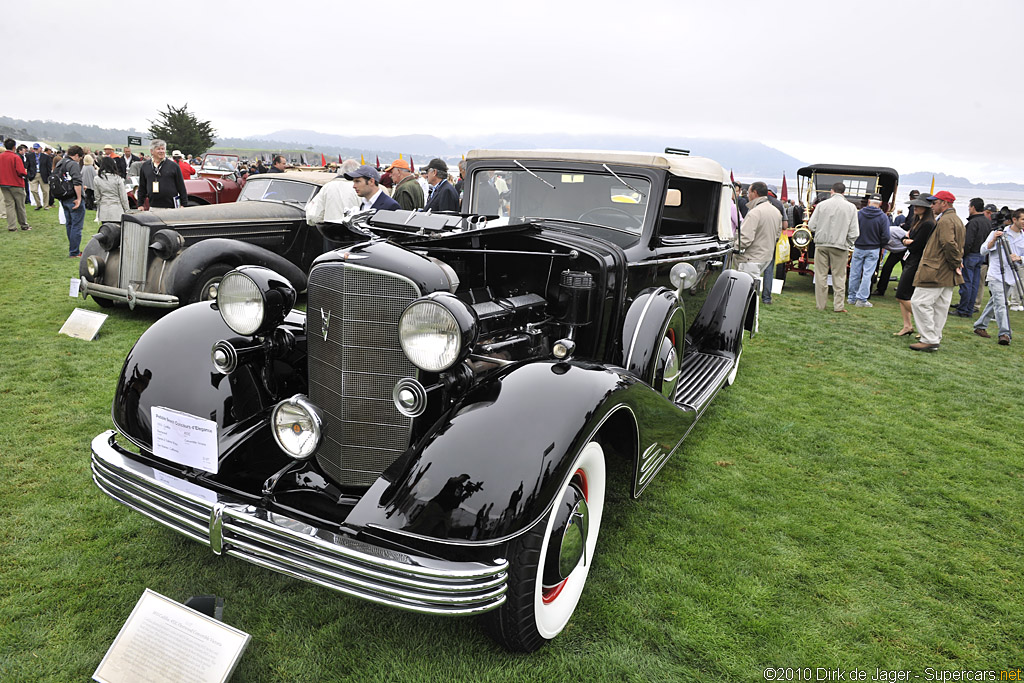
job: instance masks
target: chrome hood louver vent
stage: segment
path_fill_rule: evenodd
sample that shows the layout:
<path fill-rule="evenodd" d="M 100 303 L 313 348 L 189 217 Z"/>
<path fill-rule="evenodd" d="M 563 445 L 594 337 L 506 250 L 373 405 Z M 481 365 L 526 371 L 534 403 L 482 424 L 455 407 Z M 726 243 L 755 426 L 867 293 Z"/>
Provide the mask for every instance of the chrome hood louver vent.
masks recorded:
<path fill-rule="evenodd" d="M 329 476 L 341 485 L 366 486 L 372 484 L 395 458 L 408 448 L 411 436 L 412 419 L 402 415 L 394 406 L 391 392 L 400 378 L 417 376 L 417 370 L 401 351 L 396 328 L 402 311 L 421 294 L 413 282 L 395 274 L 345 263 L 326 263 L 314 267 L 309 276 L 307 311 L 309 398 L 325 412 L 327 426 L 324 443 L 315 458 Z"/>

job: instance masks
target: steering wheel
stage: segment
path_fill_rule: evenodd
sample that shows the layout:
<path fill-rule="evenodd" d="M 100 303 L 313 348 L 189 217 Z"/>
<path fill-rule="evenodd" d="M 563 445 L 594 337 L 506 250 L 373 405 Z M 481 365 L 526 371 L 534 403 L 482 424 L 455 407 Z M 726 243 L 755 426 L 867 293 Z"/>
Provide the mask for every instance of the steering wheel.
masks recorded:
<path fill-rule="evenodd" d="M 615 215 L 620 215 L 636 225 L 637 227 L 642 226 L 642 220 L 631 214 L 623 210 L 616 207 L 604 206 L 593 208 L 583 212 L 576 220 L 583 221 L 589 216 L 602 212 Z"/>

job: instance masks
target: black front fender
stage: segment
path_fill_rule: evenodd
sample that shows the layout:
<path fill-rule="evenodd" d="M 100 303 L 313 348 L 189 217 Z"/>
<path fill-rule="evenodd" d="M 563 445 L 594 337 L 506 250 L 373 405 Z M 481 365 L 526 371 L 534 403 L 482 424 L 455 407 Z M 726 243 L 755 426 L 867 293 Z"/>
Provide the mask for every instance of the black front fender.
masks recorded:
<path fill-rule="evenodd" d="M 700 352 L 733 358 L 740 352 L 743 329 L 749 329 L 753 335 L 756 325 L 757 297 L 754 279 L 749 274 L 734 270 L 725 270 L 718 278 L 687 334 L 687 348 Z"/>
<path fill-rule="evenodd" d="M 307 276 L 303 271 L 285 258 L 267 249 L 237 240 L 217 238 L 203 240 L 185 249 L 174 261 L 174 269 L 167 290 L 182 301 L 187 301 L 202 271 L 213 264 L 221 263 L 234 267 L 245 265 L 256 265 L 269 268 L 287 279 L 299 293 L 307 289 Z"/>
<path fill-rule="evenodd" d="M 682 412 L 643 383 L 619 369 L 582 363 L 545 361 L 519 366 L 477 387 L 453 410 L 442 426 L 379 479 L 351 512 L 346 523 L 369 530 L 385 530 L 426 540 L 489 543 L 501 542 L 530 528 L 547 513 L 577 454 L 616 413 L 627 410 L 629 419 L 615 420 L 615 426 L 634 431 L 624 439 L 635 451 L 638 441 L 656 439 L 670 452 L 686 431 Z"/>

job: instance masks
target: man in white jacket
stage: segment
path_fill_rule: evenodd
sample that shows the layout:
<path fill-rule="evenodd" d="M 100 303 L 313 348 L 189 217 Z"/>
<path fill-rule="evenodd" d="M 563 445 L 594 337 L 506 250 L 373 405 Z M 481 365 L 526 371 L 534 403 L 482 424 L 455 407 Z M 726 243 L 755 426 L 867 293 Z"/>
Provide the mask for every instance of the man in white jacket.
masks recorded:
<path fill-rule="evenodd" d="M 768 190 L 766 184 L 759 181 L 751 184 L 747 190 L 748 211 L 740 227 L 739 252 L 735 259 L 737 270 L 751 274 L 756 278 L 762 277 L 769 263 L 774 261 L 775 247 L 782 230 L 782 214 L 768 201 Z"/>
<path fill-rule="evenodd" d="M 844 197 L 845 185 L 840 181 L 832 186 L 829 197 L 815 207 L 808 223 L 808 227 L 814 237 L 815 248 L 814 263 L 816 308 L 825 311 L 828 289 L 828 274 L 831 273 L 834 293 L 833 310 L 838 313 L 846 313 L 845 302 L 847 269 L 849 257 L 859 233 L 859 224 L 856 207 Z"/>

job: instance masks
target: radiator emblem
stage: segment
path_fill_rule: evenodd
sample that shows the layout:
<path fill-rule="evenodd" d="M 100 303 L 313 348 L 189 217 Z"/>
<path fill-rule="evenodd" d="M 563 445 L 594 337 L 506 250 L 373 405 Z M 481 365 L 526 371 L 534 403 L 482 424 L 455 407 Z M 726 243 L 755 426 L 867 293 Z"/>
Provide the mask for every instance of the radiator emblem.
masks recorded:
<path fill-rule="evenodd" d="M 322 332 L 324 341 L 327 341 L 330 321 L 331 312 L 328 310 L 325 312 L 323 308 L 321 308 L 322 324 Z"/>

